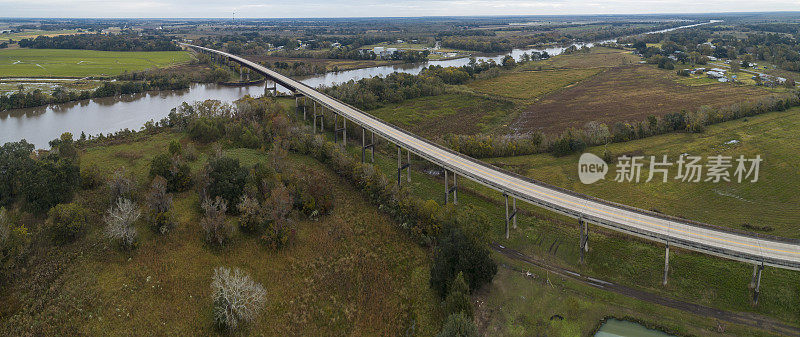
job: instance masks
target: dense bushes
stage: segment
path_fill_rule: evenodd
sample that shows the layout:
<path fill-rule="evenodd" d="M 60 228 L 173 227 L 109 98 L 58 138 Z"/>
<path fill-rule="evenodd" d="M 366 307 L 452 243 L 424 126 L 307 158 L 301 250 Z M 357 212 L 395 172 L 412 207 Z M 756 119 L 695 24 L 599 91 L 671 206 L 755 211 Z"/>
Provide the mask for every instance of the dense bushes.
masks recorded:
<path fill-rule="evenodd" d="M 166 186 L 167 190 L 171 192 L 184 191 L 190 187 L 191 181 L 191 174 L 189 166 L 182 160 L 180 156 L 172 156 L 166 153 L 153 157 L 150 166 L 149 174 L 152 179 L 158 176 L 163 177 L 167 182 Z"/>
<path fill-rule="evenodd" d="M 82 206 L 74 203 L 68 204 L 59 204 L 52 208 L 48 213 L 48 219 L 53 239 L 57 243 L 63 244 L 72 242 L 83 234 L 88 226 L 89 214 L 87 210 Z"/>
<path fill-rule="evenodd" d="M 208 184 L 207 191 L 209 198 L 223 198 L 228 205 L 236 205 L 242 196 L 248 175 L 248 170 L 240 166 L 239 160 L 227 157 L 220 157 L 210 159 L 207 165 Z M 232 207 L 229 211 L 233 212 L 236 208 Z"/>
<path fill-rule="evenodd" d="M 59 203 L 68 202 L 72 197 L 74 192 L 80 185 L 80 170 L 78 165 L 69 159 L 58 158 L 53 156 L 49 156 L 34 162 L 29 171 L 22 175 L 23 196 L 29 209 L 35 212 L 42 212 Z"/>
<path fill-rule="evenodd" d="M 478 289 L 492 280 L 497 271 L 497 264 L 490 258 L 488 249 L 484 246 L 480 246 L 465 236 L 463 232 L 457 228 L 451 228 L 439 238 L 434 258 L 434 262 L 431 268 L 431 276 L 430 280 L 431 286 L 441 297 L 445 297 L 456 276 L 462 271 L 471 291 Z"/>
<path fill-rule="evenodd" d="M 28 250 L 30 242 L 30 235 L 26 226 L 13 224 L 12 216 L 4 208 L 0 207 L 0 285 L 8 272 L 14 269 L 18 261 Z"/>

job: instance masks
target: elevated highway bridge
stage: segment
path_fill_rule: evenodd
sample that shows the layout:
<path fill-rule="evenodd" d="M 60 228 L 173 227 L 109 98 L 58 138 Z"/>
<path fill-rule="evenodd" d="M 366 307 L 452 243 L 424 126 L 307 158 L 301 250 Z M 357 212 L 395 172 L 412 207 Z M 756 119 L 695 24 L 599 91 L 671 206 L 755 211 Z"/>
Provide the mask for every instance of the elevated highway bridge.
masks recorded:
<path fill-rule="evenodd" d="M 631 235 L 665 244 L 666 248 L 664 281 L 665 285 L 669 261 L 669 247 L 673 246 L 749 263 L 754 265 L 753 280 L 756 290 L 755 295 L 757 299 L 762 269 L 766 266 L 795 270 L 800 270 L 800 240 L 777 237 L 725 228 L 666 215 L 608 201 L 560 188 L 498 168 L 443 147 L 386 122 L 326 95 L 302 83 L 241 57 L 220 51 L 188 44 L 182 44 L 187 48 L 235 62 L 260 74 L 291 91 L 298 97 L 305 97 L 347 121 L 355 123 L 366 131 L 390 141 L 398 146 L 398 165 L 401 165 L 400 147 L 437 165 L 457 176 L 461 176 L 497 190 L 506 197 L 506 232 L 508 237 L 510 222 L 516 222 L 516 199 L 577 219 L 581 226 L 581 259 L 586 246 L 589 223 Z M 446 185 L 447 195 L 454 189 Z M 406 166 L 398 166 L 398 173 Z M 509 210 L 509 197 L 513 206 Z"/>

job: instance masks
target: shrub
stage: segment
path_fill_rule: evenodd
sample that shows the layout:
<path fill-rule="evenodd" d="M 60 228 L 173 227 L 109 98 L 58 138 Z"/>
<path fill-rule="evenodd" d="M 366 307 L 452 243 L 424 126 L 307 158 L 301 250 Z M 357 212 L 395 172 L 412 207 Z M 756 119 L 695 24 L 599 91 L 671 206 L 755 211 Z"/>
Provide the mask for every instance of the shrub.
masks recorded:
<path fill-rule="evenodd" d="M 24 140 L 17 142 L 9 142 L 0 146 L 0 205 L 8 205 L 15 201 L 16 197 L 22 192 L 22 180 L 18 177 L 23 177 L 34 167 L 34 161 L 31 157 L 31 154 L 34 149 L 34 145 L 28 143 Z"/>
<path fill-rule="evenodd" d="M 490 256 L 487 248 L 479 245 L 469 239 L 458 228 L 451 228 L 440 236 L 439 243 L 435 251 L 434 262 L 431 268 L 430 275 L 431 286 L 441 297 L 445 297 L 453 280 L 459 272 L 463 272 L 471 291 L 478 289 L 492 280 L 497 271 L 497 266 Z"/>
<path fill-rule="evenodd" d="M 22 225 L 18 226 L 13 226 L 11 217 L 4 208 L 0 208 L 0 284 L 2 284 L 2 279 L 7 271 L 13 270 L 19 258 L 25 254 L 29 246 L 30 240 L 30 236 L 26 227 Z"/>
<path fill-rule="evenodd" d="M 134 180 L 124 167 L 119 167 L 107 181 L 107 186 L 112 203 L 121 198 L 128 199 L 132 199 L 135 195 L 135 185 Z"/>
<path fill-rule="evenodd" d="M 167 182 L 167 190 L 171 192 L 183 191 L 189 188 L 191 184 L 191 174 L 189 166 L 177 156 L 170 156 L 169 154 L 164 153 L 153 158 L 150 167 L 150 177 L 161 176 L 165 178 Z"/>
<path fill-rule="evenodd" d="M 90 190 L 102 185 L 103 181 L 102 176 L 98 167 L 96 164 L 93 163 L 80 170 L 81 184 L 81 188 L 85 190 Z"/>
<path fill-rule="evenodd" d="M 192 139 L 204 143 L 211 143 L 221 138 L 224 133 L 224 123 L 216 118 L 206 117 L 200 117 L 190 122 L 188 132 Z"/>
<path fill-rule="evenodd" d="M 476 326 L 471 318 L 462 313 L 458 313 L 449 315 L 446 321 L 437 337 L 475 337 L 479 336 Z"/>
<path fill-rule="evenodd" d="M 148 216 L 148 221 L 152 229 L 155 231 L 163 234 L 170 230 L 175 226 L 175 222 L 172 216 L 171 210 L 172 208 L 172 195 L 167 193 L 167 180 L 160 176 L 156 176 L 151 183 L 151 187 L 147 194 Z"/>
<path fill-rule="evenodd" d="M 80 172 L 79 168 L 72 160 L 66 159 L 58 159 L 46 158 L 44 159 L 35 161 L 33 166 L 27 171 L 22 174 L 21 190 L 28 207 L 34 212 L 42 212 L 46 211 L 57 204 L 68 202 L 72 197 L 75 189 L 79 187 L 80 179 Z"/>
<path fill-rule="evenodd" d="M 189 143 L 185 148 L 183 151 L 183 157 L 187 160 L 191 162 L 193 162 L 198 159 L 199 154 L 197 149 L 194 145 L 193 143 Z"/>
<path fill-rule="evenodd" d="M 324 178 L 319 174 L 313 174 L 304 175 L 298 178 L 296 189 L 297 198 L 296 203 L 299 210 L 309 217 L 314 217 L 329 214 L 334 204 L 333 196 Z"/>
<path fill-rule="evenodd" d="M 257 199 L 244 195 L 243 195 L 237 207 L 240 214 L 240 227 L 244 232 L 254 233 L 261 232 L 267 224 L 267 217 L 264 210 L 259 203 Z"/>
<path fill-rule="evenodd" d="M 168 148 L 170 155 L 174 156 L 178 156 L 182 155 L 182 147 L 180 143 L 176 140 L 172 140 L 170 143 Z"/>
<path fill-rule="evenodd" d="M 117 200 L 116 204 L 111 206 L 104 218 L 106 225 L 106 236 L 111 240 L 119 244 L 122 248 L 127 249 L 133 248 L 137 237 L 137 233 L 134 224 L 140 217 L 141 213 L 137 205 L 128 199 L 121 198 Z"/>
<path fill-rule="evenodd" d="M 209 161 L 207 170 L 209 179 L 208 194 L 210 198 L 220 197 L 225 200 L 228 205 L 234 205 L 239 201 L 244 190 L 248 174 L 248 170 L 240 166 L 239 160 L 227 157 L 219 157 Z"/>
<path fill-rule="evenodd" d="M 263 286 L 253 281 L 250 276 L 235 267 L 232 272 L 229 268 L 223 267 L 219 267 L 215 269 L 211 285 L 214 300 L 213 309 L 213 314 L 215 323 L 222 328 L 230 330 L 236 330 L 242 325 L 253 321 L 258 315 L 264 306 L 266 298 L 266 292 Z"/>
<path fill-rule="evenodd" d="M 287 188 L 282 183 L 278 183 L 272 191 L 270 196 L 265 202 L 265 208 L 270 211 L 271 226 L 262 237 L 262 241 L 276 249 L 279 249 L 287 245 L 293 233 L 293 229 L 290 228 L 290 223 L 287 217 L 292 208 L 293 203 L 293 199 Z"/>
<path fill-rule="evenodd" d="M 447 296 L 444 301 L 443 305 L 445 314 L 448 316 L 452 314 L 464 313 L 468 317 L 473 317 L 473 309 L 470 297 L 469 296 L 469 288 L 463 276 L 463 272 L 459 272 L 451 285 Z"/>
<path fill-rule="evenodd" d="M 59 204 L 52 208 L 48 213 L 48 219 L 53 237 L 54 241 L 61 244 L 72 242 L 83 234 L 88 224 L 88 211 L 79 205 L 74 203 L 69 204 Z"/>
<path fill-rule="evenodd" d="M 229 234 L 229 229 L 226 222 L 225 213 L 227 210 L 227 203 L 224 199 L 217 197 L 214 199 L 205 199 L 201 206 L 204 212 L 204 217 L 201 221 L 201 226 L 205 232 L 206 240 L 210 243 L 216 245 L 221 245 L 227 241 Z"/>

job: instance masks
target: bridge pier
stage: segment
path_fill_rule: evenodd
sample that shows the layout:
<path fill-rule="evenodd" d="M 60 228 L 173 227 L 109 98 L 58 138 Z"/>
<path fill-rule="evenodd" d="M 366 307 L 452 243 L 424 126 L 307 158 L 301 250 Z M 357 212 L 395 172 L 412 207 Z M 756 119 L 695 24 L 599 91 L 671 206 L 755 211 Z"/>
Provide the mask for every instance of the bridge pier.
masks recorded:
<path fill-rule="evenodd" d="M 516 198 L 512 197 L 512 202 L 513 208 L 510 214 L 509 211 L 509 195 L 504 192 L 505 202 L 505 209 L 506 213 L 505 218 L 506 240 L 510 238 L 510 223 L 513 222 L 514 229 L 516 227 L 516 217 L 517 213 L 516 204 Z"/>
<path fill-rule="evenodd" d="M 320 120 L 320 132 L 324 132 L 324 107 L 321 108 L 322 112 L 318 114 L 317 111 L 316 105 L 315 105 L 314 109 L 313 124 L 314 122 L 313 132 L 316 133 L 317 131 L 317 123 L 318 117 Z"/>
<path fill-rule="evenodd" d="M 588 252 L 588 223 L 581 218 L 579 219 L 580 233 L 580 244 L 579 248 L 580 252 L 580 263 L 583 264 L 585 259 L 585 253 Z"/>
<path fill-rule="evenodd" d="M 452 188 L 449 184 L 448 171 L 446 168 L 443 168 L 444 172 L 445 188 L 445 205 L 449 203 L 449 197 L 451 192 L 453 195 L 453 205 L 457 204 L 457 174 L 453 173 L 453 184 Z"/>
<path fill-rule="evenodd" d="M 275 81 L 271 81 L 267 78 L 265 81 L 265 90 L 264 95 L 267 96 L 277 96 L 277 84 Z M 272 84 L 271 88 L 270 86 L 270 81 Z"/>
<path fill-rule="evenodd" d="M 371 140 L 370 144 L 366 144 L 366 129 L 362 127 L 362 157 L 361 155 L 362 164 L 365 163 L 365 158 L 366 150 L 368 147 L 371 151 L 371 162 L 374 163 L 374 149 L 375 143 L 374 136 L 374 132 L 371 132 Z"/>
<path fill-rule="evenodd" d="M 667 285 L 668 278 L 669 262 L 669 258 L 670 248 L 668 240 L 666 243 L 665 260 L 664 270 L 663 279 L 662 285 L 665 286 Z"/>
<path fill-rule="evenodd" d="M 757 266 L 757 276 L 754 294 L 754 305 L 757 305 L 760 292 L 760 287 L 761 275 L 764 268 L 763 262 L 762 264 L 758 265 Z"/>
<path fill-rule="evenodd" d="M 401 182 L 402 170 L 405 169 L 407 170 L 407 181 L 411 183 L 410 168 L 410 150 L 407 150 L 407 160 L 406 164 L 402 164 L 402 149 L 398 144 L 397 149 L 397 158 L 398 162 L 397 177 L 397 181 L 398 187 L 401 186 Z"/>
<path fill-rule="evenodd" d="M 757 275 L 759 266 L 758 264 L 754 264 L 754 266 L 750 284 L 749 283 L 749 287 L 750 289 L 754 289 L 756 284 Z"/>
<path fill-rule="evenodd" d="M 346 149 L 347 141 L 347 137 L 346 133 L 347 129 L 347 124 L 346 126 L 347 119 L 343 116 L 341 116 L 343 126 L 339 128 L 338 124 L 339 114 L 334 113 L 334 143 L 337 143 L 338 141 L 337 137 L 339 132 L 342 132 L 343 136 L 342 135 L 343 144 L 342 144 Z"/>

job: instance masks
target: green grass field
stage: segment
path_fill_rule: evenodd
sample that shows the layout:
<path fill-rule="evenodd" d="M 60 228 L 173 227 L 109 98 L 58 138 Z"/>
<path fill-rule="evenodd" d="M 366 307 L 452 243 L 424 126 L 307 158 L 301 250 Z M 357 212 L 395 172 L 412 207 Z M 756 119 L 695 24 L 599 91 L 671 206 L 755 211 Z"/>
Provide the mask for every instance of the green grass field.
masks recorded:
<path fill-rule="evenodd" d="M 508 73 L 494 78 L 471 82 L 466 86 L 478 92 L 501 97 L 525 100 L 531 100 L 564 87 L 569 86 L 596 74 L 601 71 L 598 69 L 571 69 L 569 70 L 533 71 Z"/>
<path fill-rule="evenodd" d="M 157 67 L 162 67 L 189 62 L 192 57 L 190 53 L 179 51 L 151 52 L 121 52 L 56 49 L 11 49 L 9 50 L 0 50 L 0 77 L 75 77 L 98 76 L 115 76 L 127 71 L 137 71 Z"/>
<path fill-rule="evenodd" d="M 472 134 L 490 131 L 505 127 L 510 119 L 514 104 L 505 101 L 476 97 L 471 95 L 458 93 L 429 97 L 416 98 L 370 111 L 370 114 L 428 138 L 433 138 L 450 133 L 459 134 Z"/>
<path fill-rule="evenodd" d="M 256 321 L 239 335 L 392 335 L 410 328 L 424 336 L 435 334 L 440 325 L 439 300 L 428 285 L 429 267 L 428 252 L 401 233 L 399 226 L 369 203 L 349 184 L 310 158 L 291 155 L 288 161 L 293 170 L 324 176 L 336 201 L 332 214 L 313 220 L 302 219 L 296 223 L 297 237 L 292 245 L 278 252 L 264 247 L 255 236 L 235 231 L 231 242 L 222 248 L 209 247 L 205 243 L 200 225 L 197 193 L 193 190 L 175 195 L 174 202 L 179 224 L 175 230 L 165 235 L 154 234 L 142 221 L 137 225 L 141 244 L 131 252 L 121 252 L 107 243 L 100 223 L 93 225 L 85 238 L 72 245 L 38 249 L 34 258 L 44 262 L 35 264 L 0 302 L 10 304 L 0 309 L 0 335 L 17 335 L 19 330 L 37 335 L 220 335 L 212 320 L 211 276 L 215 267 L 224 266 L 241 268 L 266 288 L 267 296 L 266 306 Z M 119 145 L 89 148 L 81 157 L 81 166 L 95 165 L 107 174 L 120 166 L 126 166 L 141 184 L 146 181 L 149 162 L 154 155 L 165 151 L 170 141 L 183 138 L 180 134 L 163 133 L 152 136 L 144 136 L 133 142 Z M 224 154 L 236 158 L 245 166 L 269 160 L 263 151 L 229 147 Z M 106 205 L 104 186 L 94 190 L 81 192 L 76 201 L 90 205 Z M 191 165 L 194 172 L 205 162 L 211 147 L 199 147 L 201 154 Z M 229 223 L 236 228 L 236 217 L 229 217 Z M 93 213 L 102 214 L 102 209 L 92 209 Z"/>
<path fill-rule="evenodd" d="M 642 172 L 643 178 L 647 178 L 649 157 L 666 155 L 674 161 L 682 153 L 702 156 L 721 155 L 737 157 L 741 155 L 751 158 L 759 154 L 764 160 L 760 168 L 760 177 L 758 183 L 711 183 L 685 183 L 671 179 L 667 183 L 657 182 L 635 184 L 614 182 L 615 166 L 611 166 L 605 180 L 588 186 L 579 182 L 577 174 L 578 155 L 555 158 L 547 154 L 488 160 L 494 164 L 546 182 L 577 191 L 646 209 L 656 209 L 664 213 L 719 225 L 742 229 L 745 224 L 770 227 L 765 233 L 796 238 L 800 237 L 800 180 L 796 176 L 800 161 L 796 154 L 800 148 L 800 136 L 796 131 L 800 126 L 800 107 L 783 112 L 776 112 L 710 126 L 706 132 L 699 134 L 669 134 L 623 143 L 610 144 L 606 148 L 614 155 L 642 155 L 648 157 Z M 588 150 L 602 156 L 605 147 L 596 147 Z"/>
<path fill-rule="evenodd" d="M 520 203 L 519 229 L 513 229 L 510 241 L 504 238 L 502 194 L 465 179 L 459 179 L 459 207 L 474 207 L 490 219 L 497 219 L 492 233 L 496 242 L 552 264 L 568 268 L 588 276 L 694 303 L 736 312 L 750 312 L 771 317 L 796 326 L 800 318 L 800 286 L 794 281 L 798 276 L 797 272 L 767 268 L 761 285 L 762 292 L 758 306 L 752 306 L 752 292 L 748 288 L 752 265 L 673 248 L 671 252 L 669 282 L 666 287 L 661 285 L 665 250 L 661 244 L 640 240 L 592 226 L 586 264 L 578 264 L 579 229 L 574 221 L 533 206 Z M 716 321 L 608 293 L 591 287 L 562 285 L 544 285 L 530 281 L 524 276 L 501 272 L 486 292 L 478 296 L 478 307 L 485 305 L 486 317 L 477 316 L 478 323 L 486 329 L 512 335 L 575 335 L 575 331 L 585 334 L 591 331 L 604 315 L 627 316 L 652 324 L 666 326 L 673 330 L 692 335 L 715 335 Z M 411 187 L 413 194 L 444 203 L 442 178 L 425 173 L 432 166 L 417 160 L 411 172 Z M 390 149 L 386 154 L 376 153 L 376 163 L 387 176 L 394 177 L 396 173 L 396 154 Z M 551 314 L 570 312 L 564 327 L 553 327 L 548 319 Z M 551 171 L 571 175 L 578 158 L 570 158 L 564 166 L 554 166 Z M 741 331 L 745 335 L 760 335 L 765 333 L 751 331 L 746 327 L 725 323 L 727 331 Z M 778 190 L 780 196 L 792 193 L 791 186 Z M 538 158 L 545 163 L 559 160 L 545 155 Z M 360 156 L 360 147 L 349 148 L 353 155 Z M 704 201 L 699 199 L 694 200 L 701 212 Z M 778 114 L 766 114 L 764 118 L 780 119 Z M 764 121 L 750 118 L 752 125 L 760 125 Z M 513 262 L 494 254 L 503 264 Z M 761 176 L 779 185 L 782 180 Z M 536 274 L 537 268 L 527 265 L 526 269 Z M 721 134 L 715 139 L 726 139 L 728 135 Z M 656 142 L 657 137 L 642 142 Z M 548 176 L 534 176 L 547 181 Z M 540 277 L 547 277 L 546 273 L 539 272 Z M 645 198 L 638 194 L 630 198 Z M 666 135 L 684 137 L 693 135 Z M 758 211 L 752 205 L 749 211 Z M 776 163 L 782 167 L 788 163 Z M 791 112 L 800 113 L 800 109 Z"/>

